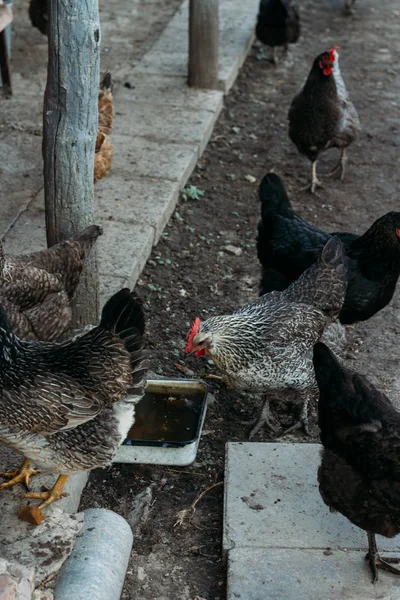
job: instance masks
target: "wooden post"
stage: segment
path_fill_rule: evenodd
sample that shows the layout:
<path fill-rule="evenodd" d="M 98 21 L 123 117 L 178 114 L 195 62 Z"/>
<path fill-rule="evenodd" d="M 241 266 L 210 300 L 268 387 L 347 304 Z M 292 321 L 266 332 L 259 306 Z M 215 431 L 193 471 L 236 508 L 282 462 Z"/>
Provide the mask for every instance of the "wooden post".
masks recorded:
<path fill-rule="evenodd" d="M 47 242 L 50 246 L 72 236 L 94 221 L 94 153 L 98 122 L 98 101 L 100 46 L 100 27 L 98 7 L 98 0 L 48 0 L 49 25 L 48 30 L 48 73 L 44 104 L 44 137 L 43 141 L 45 198 Z M 98 283 L 96 255 L 96 247 L 93 247 L 75 297 L 73 310 L 75 326 L 98 322 Z"/>
<path fill-rule="evenodd" d="M 190 0 L 189 17 L 189 76 L 188 80 L 189 86 L 203 88 L 214 89 L 218 88 L 218 55 L 219 33 L 219 17 L 218 10 L 219 0 Z"/>

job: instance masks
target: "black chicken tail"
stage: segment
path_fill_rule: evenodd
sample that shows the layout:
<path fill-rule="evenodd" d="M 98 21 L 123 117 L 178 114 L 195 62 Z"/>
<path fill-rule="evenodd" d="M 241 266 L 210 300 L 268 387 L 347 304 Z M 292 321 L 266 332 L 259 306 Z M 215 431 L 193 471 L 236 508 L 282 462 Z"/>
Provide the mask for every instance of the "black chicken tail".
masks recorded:
<path fill-rule="evenodd" d="M 289 200 L 284 183 L 280 177 L 274 173 L 269 173 L 264 176 L 260 184 L 258 192 L 261 205 L 261 214 L 264 226 L 267 226 L 271 213 L 277 213 L 282 216 L 290 219 L 293 217 L 294 213 Z"/>
<path fill-rule="evenodd" d="M 130 354 L 132 371 L 132 386 L 129 393 L 135 396 L 139 396 L 144 392 L 145 380 L 147 369 L 143 347 L 143 339 L 145 328 L 145 320 L 142 301 L 135 293 L 131 292 L 128 288 L 124 288 L 112 296 L 106 303 L 103 308 L 101 320 L 99 327 L 113 332 L 119 336 Z"/>
<path fill-rule="evenodd" d="M 136 329 L 142 337 L 145 329 L 145 320 L 142 302 L 137 295 L 132 292 L 127 288 L 123 288 L 109 299 L 103 307 L 100 327 L 114 332 L 118 334 L 130 329 Z"/>
<path fill-rule="evenodd" d="M 100 83 L 100 89 L 105 90 L 103 91 L 108 91 L 112 92 L 113 90 L 113 83 L 111 73 L 107 71 L 104 75 Z"/>

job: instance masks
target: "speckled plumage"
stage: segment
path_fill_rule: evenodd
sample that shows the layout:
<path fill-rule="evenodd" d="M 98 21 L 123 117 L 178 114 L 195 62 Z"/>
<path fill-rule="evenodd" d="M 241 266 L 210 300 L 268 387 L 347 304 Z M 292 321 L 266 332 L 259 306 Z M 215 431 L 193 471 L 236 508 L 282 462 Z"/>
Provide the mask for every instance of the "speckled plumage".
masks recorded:
<path fill-rule="evenodd" d="M 394 407 L 387 396 L 378 390 L 363 376 L 342 366 L 324 344 L 318 343 L 314 349 L 314 365 L 320 396 L 318 406 L 321 443 L 324 447 L 318 477 L 321 496 L 327 505 L 345 515 L 351 522 L 369 533 L 369 556 L 371 569 L 376 580 L 376 567 L 383 568 L 373 540 L 376 533 L 390 538 L 400 533 L 400 414 Z"/>
<path fill-rule="evenodd" d="M 71 315 L 70 302 L 76 290 L 86 257 L 102 230 L 99 226 L 91 225 L 71 239 L 39 252 L 18 256 L 4 255 L 3 248 L 0 242 L 0 299 L 17 336 L 23 339 L 52 341 L 58 339 L 71 324 Z"/>
<path fill-rule="evenodd" d="M 237 390 L 253 393 L 263 393 L 270 389 L 293 388 L 303 395 L 305 403 L 311 390 L 316 387 L 312 366 L 311 350 L 313 346 L 340 311 L 346 288 L 345 267 L 343 263 L 342 244 L 337 238 L 332 238 L 325 247 L 319 260 L 285 291 L 267 294 L 237 310 L 234 314 L 212 317 L 200 323 L 197 334 L 188 342 L 187 351 L 206 349 L 227 382 Z"/>
<path fill-rule="evenodd" d="M 63 344 L 21 341 L 13 333 L 4 310 L 0 307 L 0 441 L 13 448 L 34 462 L 40 469 L 63 474 L 103 466 L 111 461 L 119 445 L 125 437 L 134 420 L 134 406 L 142 397 L 145 384 L 145 370 L 142 340 L 144 329 L 144 318 L 141 303 L 126 289 L 117 293 L 108 301 L 103 309 L 100 325 Z"/>

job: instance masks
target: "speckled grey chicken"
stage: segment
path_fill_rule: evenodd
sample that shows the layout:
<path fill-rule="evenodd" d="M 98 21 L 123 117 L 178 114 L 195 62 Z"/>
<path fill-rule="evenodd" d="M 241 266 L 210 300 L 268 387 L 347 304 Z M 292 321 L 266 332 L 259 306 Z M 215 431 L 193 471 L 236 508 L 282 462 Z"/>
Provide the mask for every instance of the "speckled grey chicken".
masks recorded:
<path fill-rule="evenodd" d="M 312 163 L 312 179 L 310 189 L 313 194 L 317 185 L 321 185 L 316 172 L 316 166 L 318 157 L 321 152 L 333 147 L 341 149 L 340 160 L 330 175 L 340 172 L 340 176 L 343 181 L 345 170 L 346 148 L 357 139 L 360 131 L 360 123 L 357 111 L 349 98 L 339 67 L 339 56 L 336 47 L 316 57 L 308 77 L 301 91 L 294 97 L 289 110 L 289 136 L 301 154 L 305 155 Z"/>
<path fill-rule="evenodd" d="M 274 291 L 247 304 L 231 315 L 215 316 L 201 322 L 199 318 L 195 320 L 188 336 L 185 352 L 195 352 L 196 356 L 209 355 L 223 374 L 223 378 L 227 384 L 241 392 L 261 394 L 270 389 L 292 388 L 300 394 L 303 399 L 300 422 L 292 428 L 300 426 L 307 428 L 309 399 L 317 391 L 312 365 L 312 347 L 320 338 L 326 328 L 340 312 L 346 289 L 346 276 L 341 242 L 333 237 L 326 245 L 319 260 L 288 288 L 281 292 Z M 262 418 L 257 425 L 258 429 L 264 422 L 268 424 L 268 400 L 263 409 Z"/>
<path fill-rule="evenodd" d="M 30 340 L 55 341 L 67 330 L 71 323 L 71 313 L 70 302 L 76 290 L 86 257 L 102 230 L 99 226 L 91 225 L 71 239 L 39 252 L 18 256 L 4 255 L 2 246 L 0 242 L 0 301 L 6 311 L 16 334 L 23 339 Z"/>
<path fill-rule="evenodd" d="M 61 474 L 51 492 L 27 494 L 27 497 L 44 499 L 40 509 L 59 498 L 69 473 L 105 466 L 110 463 L 133 423 L 135 406 L 143 395 L 145 383 L 145 367 L 143 350 L 144 316 L 141 302 L 126 288 L 114 295 L 104 306 L 100 325 L 62 344 L 22 341 L 14 335 L 5 311 L 0 307 L 0 440 L 26 457 L 23 465 L 2 488 L 9 487 L 23 480 L 28 485 L 30 475 L 34 473 L 31 463 L 46 471 Z"/>
<path fill-rule="evenodd" d="M 322 342 L 314 346 L 314 367 L 320 394 L 318 406 L 321 443 L 324 447 L 321 465 L 318 472 L 320 492 L 324 501 L 331 509 L 339 511 L 354 524 L 367 532 L 369 545 L 368 558 L 374 582 L 378 579 L 377 567 L 399 575 L 400 569 L 393 567 L 394 562 L 400 563 L 400 559 L 380 558 L 376 544 L 375 533 L 391 538 L 400 533 L 400 414 L 394 407 L 387 396 L 378 390 L 363 376 L 342 366 L 329 349 Z"/>

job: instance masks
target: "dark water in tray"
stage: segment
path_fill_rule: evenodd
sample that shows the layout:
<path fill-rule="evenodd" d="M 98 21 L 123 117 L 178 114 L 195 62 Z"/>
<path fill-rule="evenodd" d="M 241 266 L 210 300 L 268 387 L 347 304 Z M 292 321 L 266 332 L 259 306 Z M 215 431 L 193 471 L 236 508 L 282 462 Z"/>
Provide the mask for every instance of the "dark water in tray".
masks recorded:
<path fill-rule="evenodd" d="M 172 394 L 147 392 L 142 400 L 136 405 L 135 416 L 135 423 L 128 434 L 128 439 L 140 441 L 177 442 L 188 442 L 195 439 L 198 428 L 204 394 L 196 393 L 185 393 Z"/>

